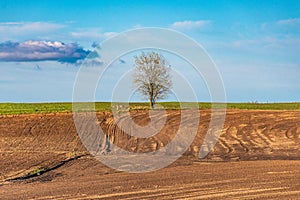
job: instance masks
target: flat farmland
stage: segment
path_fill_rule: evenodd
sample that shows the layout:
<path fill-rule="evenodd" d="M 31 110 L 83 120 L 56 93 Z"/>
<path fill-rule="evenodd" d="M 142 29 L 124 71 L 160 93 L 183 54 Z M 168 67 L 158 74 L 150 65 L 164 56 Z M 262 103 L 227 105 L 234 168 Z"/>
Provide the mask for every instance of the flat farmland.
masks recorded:
<path fill-rule="evenodd" d="M 211 199 L 256 199 L 300 199 L 300 111 L 286 110 L 250 110 L 228 109 L 225 122 L 221 136 L 211 152 L 203 159 L 198 158 L 199 151 L 205 135 L 208 131 L 211 114 L 209 109 L 199 111 L 200 121 L 197 134 L 192 144 L 180 159 L 168 166 L 159 170 L 145 173 L 130 173 L 118 171 L 110 168 L 101 163 L 87 152 L 76 131 L 73 119 L 72 113 L 52 113 L 0 115 L 0 199 Z M 180 110 L 166 110 L 166 123 L 162 130 L 156 135 L 148 138 L 138 138 L 127 134 L 119 128 L 110 112 L 97 112 L 98 124 L 104 131 L 110 142 L 128 151 L 137 152 L 150 152 L 162 148 L 170 142 L 175 135 L 181 121 Z M 131 116 L 138 125 L 147 125 L 150 121 L 147 110 L 131 110 Z M 120 117 L 119 123 L 127 124 L 129 119 Z M 188 119 L 193 119 L 196 115 L 191 113 Z"/>

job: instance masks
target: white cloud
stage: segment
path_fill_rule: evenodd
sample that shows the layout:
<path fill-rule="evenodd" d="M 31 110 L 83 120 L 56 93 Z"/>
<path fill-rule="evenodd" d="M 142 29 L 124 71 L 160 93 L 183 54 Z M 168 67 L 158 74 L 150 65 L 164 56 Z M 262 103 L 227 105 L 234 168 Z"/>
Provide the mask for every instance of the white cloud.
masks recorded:
<path fill-rule="evenodd" d="M 53 37 L 49 38 L 51 35 L 55 34 L 59 31 L 61 32 L 64 27 L 67 27 L 63 24 L 61 24 L 46 22 L 4 22 L 0 23 L 0 41 L 5 41 L 9 40 L 14 41 L 19 41 L 24 40 L 48 38 L 52 40 L 53 40 Z"/>
<path fill-rule="evenodd" d="M 257 38 L 245 39 L 237 40 L 226 43 L 228 44 L 223 44 L 222 48 L 223 47 L 228 50 L 239 50 L 237 51 L 242 52 L 253 53 L 261 56 L 270 55 L 274 55 L 278 56 L 282 58 L 284 57 L 289 59 L 296 58 L 298 57 L 298 53 L 300 50 L 300 39 L 298 38 L 279 38 L 275 36 L 264 36 Z"/>
<path fill-rule="evenodd" d="M 66 44 L 59 41 L 45 41 L 29 40 L 21 43 L 17 42 L 8 42 L 0 43 L 0 61 L 26 62 L 35 61 L 45 61 L 52 60 L 57 61 L 63 63 L 77 63 L 78 60 L 82 60 L 91 52 L 83 49 L 82 47 L 75 43 Z"/>
<path fill-rule="evenodd" d="M 212 23 L 211 22 L 210 20 L 199 20 L 197 21 L 182 21 L 174 22 L 171 26 L 171 28 L 178 29 L 195 29 L 204 27 Z"/>
<path fill-rule="evenodd" d="M 72 37 L 76 39 L 82 39 L 96 41 L 100 41 L 104 39 L 106 39 L 113 36 L 117 34 L 116 32 L 102 32 L 102 30 L 98 28 L 91 28 L 87 29 L 81 30 L 71 32 L 70 34 L 71 36 Z"/>
<path fill-rule="evenodd" d="M 24 23 L 22 22 L 2 22 L 1 21 L 0 26 L 3 25 L 19 25 Z"/>
<path fill-rule="evenodd" d="M 300 25 L 300 18 L 291 18 L 293 19 L 289 19 L 281 20 L 277 21 L 277 24 L 282 25 Z"/>
<path fill-rule="evenodd" d="M 53 23 L 45 22 L 3 22 L 5 23 L 0 23 L 0 33 L 11 34 L 28 34 L 28 32 L 44 32 L 55 31 L 64 27 L 65 27 L 65 25 Z"/>
<path fill-rule="evenodd" d="M 138 29 L 143 28 L 145 27 L 140 24 L 137 24 L 133 26 L 134 29 Z"/>

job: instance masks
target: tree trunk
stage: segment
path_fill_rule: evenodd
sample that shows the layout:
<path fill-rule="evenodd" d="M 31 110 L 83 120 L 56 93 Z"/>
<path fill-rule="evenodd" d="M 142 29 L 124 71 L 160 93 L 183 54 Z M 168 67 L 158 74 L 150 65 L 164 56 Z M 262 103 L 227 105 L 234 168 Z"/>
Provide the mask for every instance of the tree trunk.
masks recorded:
<path fill-rule="evenodd" d="M 150 108 L 153 109 L 154 102 L 153 104 L 153 98 L 151 94 L 150 96 Z"/>
<path fill-rule="evenodd" d="M 150 95 L 149 93 L 150 99 L 150 108 L 153 109 L 154 102 L 153 95 L 153 83 L 151 83 L 149 84 L 150 90 Z"/>

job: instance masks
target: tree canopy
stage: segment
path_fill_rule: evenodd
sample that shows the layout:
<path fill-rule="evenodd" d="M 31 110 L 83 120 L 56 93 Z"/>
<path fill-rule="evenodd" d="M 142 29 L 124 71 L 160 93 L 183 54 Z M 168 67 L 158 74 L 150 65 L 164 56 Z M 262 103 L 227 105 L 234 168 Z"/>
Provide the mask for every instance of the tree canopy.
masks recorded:
<path fill-rule="evenodd" d="M 152 108 L 157 100 L 166 98 L 168 95 L 172 86 L 172 82 L 170 72 L 170 66 L 164 56 L 156 52 L 152 51 L 147 53 L 142 52 L 141 55 L 134 57 L 135 61 L 134 70 L 134 76 L 133 81 L 138 91 L 144 98 L 148 99 L 150 103 L 150 107 Z"/>

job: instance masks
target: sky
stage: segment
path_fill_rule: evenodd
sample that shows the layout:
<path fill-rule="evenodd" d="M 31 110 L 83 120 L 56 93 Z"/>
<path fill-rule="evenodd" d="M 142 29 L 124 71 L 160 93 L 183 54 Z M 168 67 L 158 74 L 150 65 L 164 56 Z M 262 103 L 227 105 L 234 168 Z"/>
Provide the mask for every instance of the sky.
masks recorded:
<path fill-rule="evenodd" d="M 96 45 L 127 30 L 146 27 L 155 27 L 171 29 L 181 32 L 194 40 L 202 46 L 216 65 L 222 78 L 228 102 L 300 102 L 300 94 L 300 1 L 296 0 L 279 1 L 271 0 L 267 1 L 231 0 L 206 1 L 196 0 L 134 1 L 111 0 L 105 1 L 63 1 L 27 0 L 29 1 L 0 0 L 0 102 L 51 102 L 72 101 L 73 87 L 78 72 L 83 61 L 93 50 Z M 97 91 L 96 101 L 110 101 L 114 80 L 133 65 L 132 54 L 124 56 L 114 63 L 104 78 L 106 86 L 100 85 Z M 185 75 L 196 92 L 198 101 L 211 101 L 209 94 L 201 77 L 194 76 L 187 63 L 173 55 L 166 53 L 169 62 Z M 168 100 L 174 100 L 171 94 Z"/>

